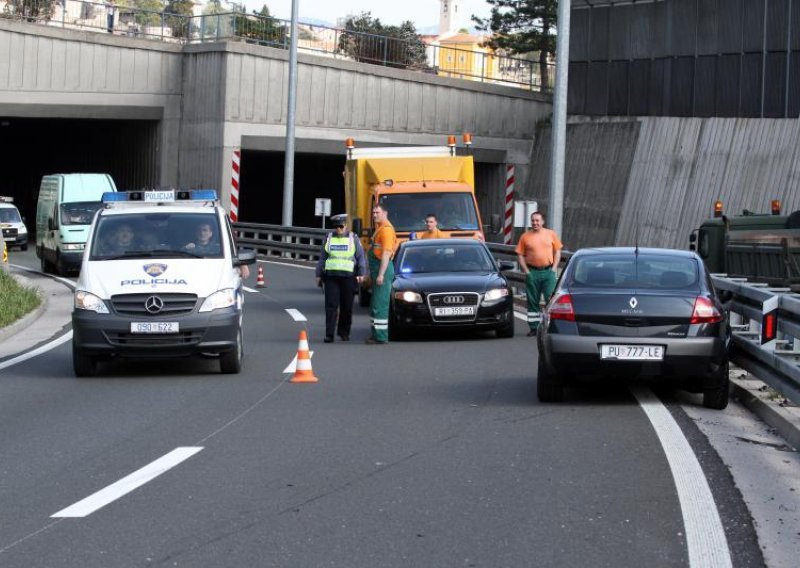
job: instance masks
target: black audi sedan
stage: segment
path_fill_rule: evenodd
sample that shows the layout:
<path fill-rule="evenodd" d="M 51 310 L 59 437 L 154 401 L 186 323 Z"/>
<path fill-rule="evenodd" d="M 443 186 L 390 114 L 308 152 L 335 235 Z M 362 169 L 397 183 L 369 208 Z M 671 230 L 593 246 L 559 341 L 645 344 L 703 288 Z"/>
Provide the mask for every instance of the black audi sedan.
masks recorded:
<path fill-rule="evenodd" d="M 405 241 L 395 256 L 395 276 L 392 286 L 389 325 L 390 333 L 393 338 L 403 337 L 412 329 L 462 328 L 478 330 L 494 330 L 498 337 L 511 338 L 514 334 L 513 296 L 508 282 L 500 271 L 513 268 L 513 263 L 502 261 L 498 264 L 484 243 L 475 240 L 454 238 Z"/>
<path fill-rule="evenodd" d="M 729 394 L 729 356 L 731 333 L 726 312 L 702 261 L 695 253 L 679 250 L 648 248 L 599 248 L 578 250 L 570 259 L 545 310 L 537 336 L 539 355 L 537 392 L 540 402 L 562 401 L 565 385 L 578 377 L 604 380 L 645 377 L 668 381 L 685 390 L 702 393 L 704 407 L 719 409 L 727 407 Z"/>

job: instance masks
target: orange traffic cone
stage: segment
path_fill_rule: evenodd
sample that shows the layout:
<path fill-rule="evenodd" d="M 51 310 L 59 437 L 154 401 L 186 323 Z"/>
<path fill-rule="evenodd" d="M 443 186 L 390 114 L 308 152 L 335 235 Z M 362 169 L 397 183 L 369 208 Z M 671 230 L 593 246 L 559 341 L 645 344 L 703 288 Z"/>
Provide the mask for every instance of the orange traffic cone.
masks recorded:
<path fill-rule="evenodd" d="M 305 330 L 301 330 L 299 337 L 297 359 L 295 373 L 289 382 L 298 383 L 316 383 L 319 379 L 313 373 L 310 357 L 307 335 Z"/>
<path fill-rule="evenodd" d="M 265 287 L 265 282 L 264 278 L 263 267 L 259 266 L 258 269 L 256 285 L 258 287 Z"/>

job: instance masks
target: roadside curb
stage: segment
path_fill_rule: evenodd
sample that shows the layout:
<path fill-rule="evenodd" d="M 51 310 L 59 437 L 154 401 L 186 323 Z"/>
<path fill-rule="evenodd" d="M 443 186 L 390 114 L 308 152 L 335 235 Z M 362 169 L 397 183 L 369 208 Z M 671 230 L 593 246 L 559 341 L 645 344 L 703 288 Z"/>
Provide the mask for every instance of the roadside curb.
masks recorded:
<path fill-rule="evenodd" d="M 783 404 L 782 399 L 776 399 L 773 390 L 760 380 L 741 370 L 744 375 L 740 377 L 731 377 L 731 396 L 765 423 L 772 428 L 796 451 L 800 451 L 800 408 L 790 404 Z"/>
<path fill-rule="evenodd" d="M 35 288 L 40 299 L 40 303 L 38 307 L 21 318 L 7 326 L 0 329 L 0 342 L 14 335 L 21 329 L 28 327 L 40 317 L 46 310 L 48 306 L 48 300 L 39 287 L 35 286 L 31 280 L 12 270 L 7 271 L 22 287 Z"/>

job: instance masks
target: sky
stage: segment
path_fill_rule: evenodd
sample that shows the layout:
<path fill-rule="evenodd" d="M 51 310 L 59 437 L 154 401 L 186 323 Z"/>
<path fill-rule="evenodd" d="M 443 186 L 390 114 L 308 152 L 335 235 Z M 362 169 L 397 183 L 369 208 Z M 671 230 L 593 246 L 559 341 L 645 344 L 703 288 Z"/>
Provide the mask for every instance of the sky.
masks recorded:
<path fill-rule="evenodd" d="M 418 29 L 438 25 L 440 0 L 296 0 L 298 3 L 299 19 L 309 18 L 323 20 L 334 24 L 337 18 L 368 11 L 385 25 L 398 25 L 406 20 L 411 20 Z M 461 15 L 459 27 L 473 27 L 470 15 L 474 14 L 484 18 L 489 15 L 490 7 L 484 0 L 459 0 L 459 11 Z M 266 3 L 272 16 L 282 19 L 291 19 L 292 0 L 245 0 L 249 10 L 258 10 Z"/>

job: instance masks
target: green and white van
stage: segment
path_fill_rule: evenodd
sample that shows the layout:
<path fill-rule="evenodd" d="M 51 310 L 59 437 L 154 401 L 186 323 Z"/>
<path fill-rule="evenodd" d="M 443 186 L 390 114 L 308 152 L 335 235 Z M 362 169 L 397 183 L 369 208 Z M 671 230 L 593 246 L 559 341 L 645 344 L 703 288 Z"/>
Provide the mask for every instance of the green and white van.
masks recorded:
<path fill-rule="evenodd" d="M 89 228 L 96 212 L 102 205 L 101 200 L 104 193 L 117 191 L 111 175 L 95 173 L 48 174 L 42 178 L 37 204 L 36 221 L 36 254 L 40 258 L 42 271 L 60 274 L 79 270 L 88 233 Z"/>

